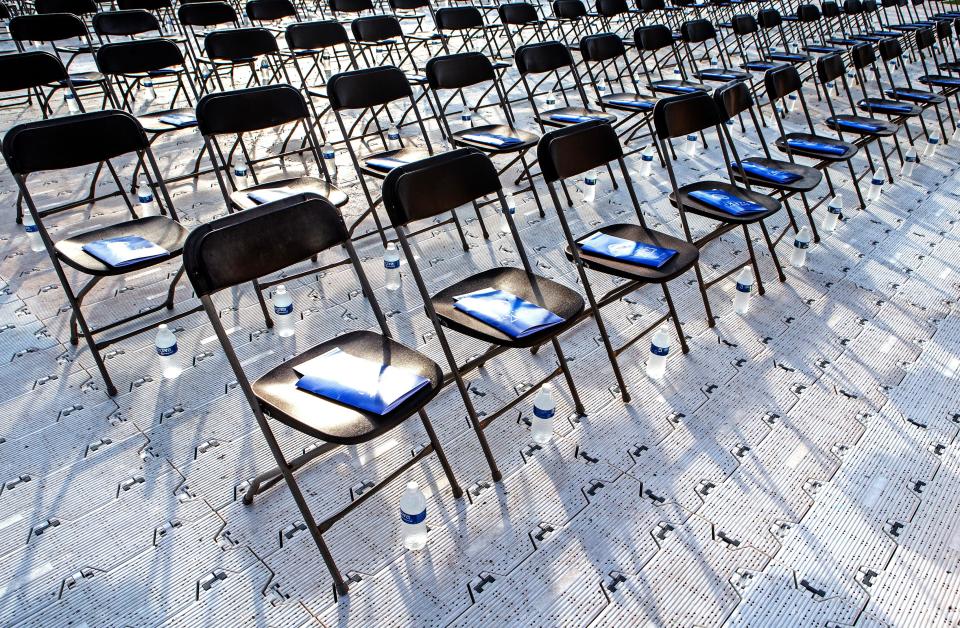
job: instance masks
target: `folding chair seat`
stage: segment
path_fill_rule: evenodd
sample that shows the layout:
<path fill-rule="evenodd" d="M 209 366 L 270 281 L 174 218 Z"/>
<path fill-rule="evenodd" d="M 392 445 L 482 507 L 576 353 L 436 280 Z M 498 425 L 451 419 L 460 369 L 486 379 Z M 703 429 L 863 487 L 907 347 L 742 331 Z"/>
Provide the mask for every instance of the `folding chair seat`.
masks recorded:
<path fill-rule="evenodd" d="M 686 50 L 686 57 L 691 60 L 705 56 L 719 59 L 720 63 L 717 67 L 698 68 L 694 66 L 692 70 L 692 76 L 703 82 L 713 82 L 746 81 L 751 79 L 751 73 L 731 68 L 725 49 L 717 39 L 717 32 L 714 26 L 708 19 L 698 19 L 685 22 L 680 26 L 680 32 L 683 44 Z"/>
<path fill-rule="evenodd" d="M 687 93 L 695 91 L 709 91 L 708 87 L 701 83 L 688 80 L 673 34 L 667 26 L 659 25 L 643 26 L 636 29 L 634 36 L 635 45 L 640 53 L 641 66 L 649 88 L 654 94 L 659 93 L 671 95 Z M 671 56 L 675 66 L 675 73 L 678 78 L 666 79 L 662 70 Z M 650 71 L 649 65 L 653 65 L 659 76 L 655 81 Z"/>
<path fill-rule="evenodd" d="M 557 214 L 566 238 L 565 256 L 577 266 L 580 282 L 583 287 L 625 402 L 631 399 L 616 357 L 643 336 L 657 328 L 668 319 L 672 319 L 684 353 L 689 351 L 668 285 L 670 281 L 695 267 L 699 285 L 703 287 L 698 263 L 699 249 L 685 240 L 650 228 L 646 223 L 623 158 L 623 153 L 615 131 L 607 123 L 597 121 L 552 131 L 545 135 L 538 148 L 538 154 Z M 583 235 L 574 236 L 556 190 L 556 182 L 611 163 L 619 164 L 639 224 L 621 223 L 604 224 L 593 228 Z M 602 308 L 623 298 L 648 284 L 660 284 L 668 307 L 668 313 L 649 324 L 619 348 L 613 348 L 601 314 Z M 598 234 L 652 247 L 659 247 L 674 252 L 659 267 L 589 251 L 580 244 Z M 595 293 L 586 270 L 625 279 L 627 283 L 619 282 L 610 293 L 598 297 Z M 705 293 L 701 290 L 708 318 L 713 319 Z"/>
<path fill-rule="evenodd" d="M 423 302 L 447 361 L 495 481 L 499 481 L 501 476 L 483 432 L 484 428 L 560 373 L 564 374 L 578 414 L 584 411 L 557 337 L 578 323 L 584 310 L 584 301 L 576 291 L 534 273 L 506 204 L 495 168 L 487 156 L 475 149 L 463 148 L 397 167 L 389 172 L 383 186 L 384 203 Z M 409 225 L 414 222 L 427 220 L 457 207 L 495 194 L 509 228 L 521 263 L 520 267 L 495 267 L 460 280 L 434 293 L 425 284 L 410 242 Z M 553 371 L 522 394 L 479 420 L 463 378 L 464 374 L 480 366 L 487 360 L 511 348 L 534 347 L 548 342 L 554 346 L 559 364 Z M 473 317 L 456 308 L 456 297 L 487 288 L 506 292 L 553 313 L 558 319 L 540 329 L 531 328 L 529 335 L 513 334 Z M 460 365 L 452 353 L 447 337 L 447 329 L 492 344 L 490 349 Z"/>
<path fill-rule="evenodd" d="M 168 316 L 163 320 L 134 329 L 126 325 L 157 312 L 174 308 L 174 291 L 182 273 L 182 267 L 172 278 L 165 301 L 157 306 L 146 308 L 131 316 L 94 328 L 89 325 L 81 309 L 84 298 L 100 280 L 142 270 L 180 257 L 188 232 L 180 224 L 143 130 L 135 118 L 121 111 L 102 111 L 21 124 L 11 129 L 2 140 L 4 157 L 35 223 L 71 309 L 71 344 L 77 345 L 83 337 L 104 380 L 109 395 L 115 395 L 117 390 L 106 368 L 100 351 L 116 342 L 195 312 L 198 308 Z M 44 218 L 77 206 L 84 206 L 116 195 L 121 196 L 130 214 L 130 219 L 70 234 L 58 241 L 45 227 Z M 52 206 L 38 207 L 28 185 L 28 177 L 34 173 L 73 169 L 96 165 L 88 197 L 81 200 Z M 138 217 L 110 160 L 134 153 L 160 190 L 161 211 L 169 216 Z M 124 236 L 138 236 L 164 248 L 148 259 L 134 257 L 126 264 L 111 264 L 84 250 L 83 246 L 100 240 Z M 104 165 L 113 177 L 118 190 L 109 194 L 94 196 L 99 175 Z M 90 277 L 89 281 L 76 292 L 64 272 L 64 264 Z M 103 339 L 97 338 L 123 324 L 124 331 Z"/>
<path fill-rule="evenodd" d="M 306 193 L 269 203 L 239 214 L 230 215 L 199 226 L 188 237 L 184 258 L 185 267 L 263 435 L 279 467 L 254 479 L 243 501 L 251 503 L 254 495 L 281 479 L 285 481 L 333 579 L 338 595 L 346 595 L 349 587 L 324 540 L 323 533 L 350 512 L 435 451 L 455 498 L 463 494 L 424 409 L 445 385 L 441 368 L 427 357 L 393 340 L 338 210 L 326 200 Z M 216 293 L 282 270 L 297 263 L 342 246 L 347 257 L 332 266 L 351 265 L 379 324 L 379 333 L 365 330 L 350 332 L 322 342 L 287 360 L 250 383 L 228 336 L 213 299 Z M 413 416 L 418 414 L 430 443 L 345 507 L 321 520 L 316 519 L 294 475 L 304 465 L 340 446 L 363 444 L 397 427 Z M 354 358 L 408 371 L 427 380 L 424 385 L 393 408 L 379 413 L 298 389 L 297 367 L 336 348 Z M 267 419 L 272 419 L 323 442 L 320 446 L 293 459 L 286 458 Z M 284 242 L 284 246 L 263 247 L 263 241 Z M 251 250 L 260 252 L 251 258 Z"/>
<path fill-rule="evenodd" d="M 230 211 L 248 210 L 262 203 L 256 193 L 270 190 L 286 196 L 309 193 L 322 197 L 339 208 L 347 203 L 348 196 L 335 186 L 319 154 L 319 147 L 314 132 L 307 105 L 302 94 L 290 85 L 270 85 L 205 95 L 199 102 L 196 109 L 197 122 L 213 165 L 221 191 Z M 305 129 L 301 148 L 295 148 L 255 160 L 249 159 L 250 153 L 243 141 L 243 134 L 280 127 L 288 124 Z M 320 176 L 313 176 L 305 162 L 306 173 L 299 176 L 289 176 L 264 182 L 259 180 L 255 167 L 257 163 L 281 160 L 290 155 L 302 155 L 306 153 L 312 157 Z M 246 161 L 254 184 L 242 186 L 236 179 L 235 167 L 232 174 L 228 159 L 229 155 Z M 232 149 L 225 155 L 217 138 L 228 136 L 236 138 Z M 292 131 L 283 146 L 291 141 Z M 282 167 L 283 173 L 287 175 L 287 167 Z"/>

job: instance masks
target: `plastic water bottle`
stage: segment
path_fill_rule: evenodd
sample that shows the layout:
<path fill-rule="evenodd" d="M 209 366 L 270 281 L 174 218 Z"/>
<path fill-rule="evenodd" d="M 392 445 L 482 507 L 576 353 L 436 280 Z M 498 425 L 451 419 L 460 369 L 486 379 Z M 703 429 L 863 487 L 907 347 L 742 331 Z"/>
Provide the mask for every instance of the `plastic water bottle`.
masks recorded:
<path fill-rule="evenodd" d="M 789 114 L 795 111 L 798 101 L 798 97 L 796 93 L 792 93 L 787 96 L 787 105 L 786 109 Z"/>
<path fill-rule="evenodd" d="M 336 153 L 332 145 L 328 142 L 322 146 L 321 153 L 324 165 L 332 181 L 336 181 L 338 177 L 338 173 L 336 161 Z"/>
<path fill-rule="evenodd" d="M 654 157 L 654 150 L 652 145 L 648 145 L 641 153 L 641 162 L 638 171 L 639 178 L 647 178 L 651 176 Z"/>
<path fill-rule="evenodd" d="M 901 177 L 905 177 L 907 178 L 911 177 L 916 166 L 918 158 L 916 150 L 912 147 L 907 150 L 901 170 Z"/>
<path fill-rule="evenodd" d="M 825 231 L 830 232 L 834 231 L 843 212 L 843 201 L 841 195 L 835 195 L 830 201 L 827 208 L 827 213 L 822 223 L 822 229 Z"/>
<path fill-rule="evenodd" d="M 387 142 L 389 150 L 398 150 L 401 148 L 400 135 L 398 128 L 395 124 L 391 123 L 388 128 L 387 133 Z"/>
<path fill-rule="evenodd" d="M 877 170 L 873 172 L 869 187 L 867 192 L 866 199 L 869 203 L 878 200 L 882 193 L 883 184 L 886 176 L 885 169 L 881 166 Z"/>
<path fill-rule="evenodd" d="M 754 278 L 750 268 L 744 267 L 737 276 L 735 280 L 736 284 L 736 290 L 733 302 L 734 311 L 739 314 L 744 315 L 748 313 L 750 304 L 750 296 L 752 289 Z"/>
<path fill-rule="evenodd" d="M 696 154 L 698 146 L 697 138 L 696 134 L 688 134 L 686 137 L 686 141 L 684 150 L 688 156 L 692 157 Z"/>
<path fill-rule="evenodd" d="M 606 82 L 601 79 L 597 82 L 596 87 L 598 99 L 602 101 L 604 97 L 608 95 L 609 91 Z"/>
<path fill-rule="evenodd" d="M 666 362 L 670 347 L 670 335 L 665 327 L 659 327 L 653 336 L 650 348 L 650 357 L 646 366 L 646 372 L 647 376 L 653 379 L 658 379 L 662 378 L 665 372 Z"/>
<path fill-rule="evenodd" d="M 557 104 L 557 98 L 555 92 L 551 90 L 545 95 L 544 104 L 546 109 L 552 109 L 556 108 Z"/>
<path fill-rule="evenodd" d="M 928 138 L 924 150 L 923 155 L 926 157 L 930 157 L 934 156 L 938 147 L 940 139 L 937 134 L 931 134 Z"/>
<path fill-rule="evenodd" d="M 409 482 L 400 500 L 400 515 L 402 530 L 402 541 L 405 548 L 414 551 L 424 548 L 427 542 L 426 507 L 426 498 L 416 482 Z"/>
<path fill-rule="evenodd" d="M 515 216 L 516 212 L 517 199 L 516 198 L 517 194 L 509 192 L 505 194 L 507 209 L 511 216 Z M 501 214 L 500 224 L 499 229 L 501 233 L 506 234 L 510 233 L 509 223 L 505 214 Z"/>
<path fill-rule="evenodd" d="M 385 286 L 387 290 L 394 291 L 398 290 L 401 286 L 400 265 L 400 253 L 395 243 L 390 241 L 385 249 L 384 258 Z"/>
<path fill-rule="evenodd" d="M 248 176 L 248 166 L 246 162 L 243 158 L 240 158 L 234 162 L 234 176 L 236 185 L 239 190 L 243 190 L 249 187 Z"/>
<path fill-rule="evenodd" d="M 552 395 L 552 384 L 544 384 L 539 391 L 534 400 L 533 414 L 534 414 L 531 427 L 531 435 L 534 441 L 541 444 L 549 442 L 552 437 L 555 412 L 555 402 Z"/>
<path fill-rule="evenodd" d="M 141 85 L 143 89 L 144 99 L 149 102 L 155 100 L 157 96 L 155 90 L 153 81 L 148 78 L 142 81 Z"/>
<path fill-rule="evenodd" d="M 22 218 L 22 222 L 24 230 L 27 235 L 28 243 L 33 252 L 39 252 L 44 250 L 44 246 L 41 235 L 37 226 L 31 213 L 25 212 Z"/>
<path fill-rule="evenodd" d="M 292 298 L 286 290 L 285 285 L 278 285 L 273 297 L 272 301 L 274 317 L 273 318 L 275 324 L 274 329 L 276 334 L 281 337 L 289 337 L 295 335 L 295 327 L 294 306 Z"/>
<path fill-rule="evenodd" d="M 139 178 L 136 190 L 138 202 L 138 215 L 141 217 L 152 217 L 160 215 L 160 210 L 155 200 L 153 192 L 145 175 L 141 174 Z"/>
<path fill-rule="evenodd" d="M 176 337 L 166 324 L 161 324 L 158 328 L 157 336 L 155 340 L 155 347 L 161 366 L 163 377 L 167 379 L 175 379 L 182 373 L 182 368 L 177 357 L 178 347 Z"/>
<path fill-rule="evenodd" d="M 960 127 L 957 127 L 954 131 L 950 140 L 956 143 L 960 142 Z"/>
<path fill-rule="evenodd" d="M 460 114 L 460 120 L 462 128 L 465 130 L 471 129 L 473 126 L 473 116 L 471 110 L 468 108 L 464 108 Z"/>
<path fill-rule="evenodd" d="M 261 82 L 265 82 L 269 80 L 270 76 L 270 65 L 266 57 L 263 57 L 260 62 L 259 69 L 259 73 Z"/>
<path fill-rule="evenodd" d="M 811 234 L 808 226 L 803 226 L 797 234 L 794 243 L 794 247 L 791 256 L 791 264 L 797 268 L 801 268 L 805 265 L 808 251 L 811 239 Z"/>
<path fill-rule="evenodd" d="M 598 181 L 598 175 L 596 171 L 592 170 L 586 173 L 584 181 L 584 195 L 583 200 L 587 203 L 592 203 L 595 201 Z"/>
<path fill-rule="evenodd" d="M 75 96 L 73 92 L 69 89 L 64 92 L 64 100 L 67 106 L 69 114 L 75 114 L 80 113 L 80 109 Z"/>

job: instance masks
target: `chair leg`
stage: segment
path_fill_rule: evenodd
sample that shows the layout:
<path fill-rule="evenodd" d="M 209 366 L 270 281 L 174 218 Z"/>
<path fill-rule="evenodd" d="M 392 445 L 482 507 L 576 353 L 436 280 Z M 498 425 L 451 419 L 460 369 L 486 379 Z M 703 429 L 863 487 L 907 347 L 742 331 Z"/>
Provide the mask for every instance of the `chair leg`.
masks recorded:
<path fill-rule="evenodd" d="M 672 299 L 667 283 L 665 282 L 661 284 L 661 285 L 670 313 L 670 315 L 673 320 L 676 332 L 680 342 L 683 354 L 689 353 L 689 347 L 686 341 L 677 312 Z"/>
<path fill-rule="evenodd" d="M 569 370 L 567 362 L 557 338 L 553 337 L 551 340 L 559 361 L 559 365 L 564 375 L 569 390 L 573 398 L 575 405 L 575 411 L 582 416 L 586 415 L 585 409 L 583 405 L 571 374 Z"/>
<path fill-rule="evenodd" d="M 759 221 L 760 227 L 778 273 L 778 276 L 781 282 L 785 282 L 786 278 L 775 250 L 775 247 L 765 223 L 761 220 Z"/>
<path fill-rule="evenodd" d="M 437 437 L 425 410 L 421 409 L 419 413 L 422 422 L 437 456 L 450 484 L 454 497 L 459 499 L 463 496 L 463 492 L 453 473 L 452 469 Z"/>
<path fill-rule="evenodd" d="M 257 279 L 253 279 L 252 282 L 261 310 L 264 316 L 265 324 L 268 329 L 273 328 L 274 324 L 262 293 L 262 289 Z"/>
<path fill-rule="evenodd" d="M 698 260 L 694 265 L 694 269 L 697 279 L 698 284 L 708 321 L 708 327 L 713 328 L 717 324 L 711 308 L 705 285 Z"/>
<path fill-rule="evenodd" d="M 165 302 L 165 305 L 168 310 L 172 310 L 174 306 L 174 300 L 176 287 L 184 272 L 184 267 L 181 265 L 171 282 L 168 291 L 167 298 Z"/>

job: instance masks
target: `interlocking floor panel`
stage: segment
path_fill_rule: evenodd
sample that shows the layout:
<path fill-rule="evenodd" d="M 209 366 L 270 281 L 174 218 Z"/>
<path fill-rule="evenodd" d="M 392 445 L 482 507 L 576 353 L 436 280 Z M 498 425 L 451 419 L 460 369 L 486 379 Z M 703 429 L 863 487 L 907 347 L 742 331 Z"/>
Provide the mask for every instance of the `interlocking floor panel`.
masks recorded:
<path fill-rule="evenodd" d="M 579 416 L 563 376 L 552 380 L 557 409 L 551 442 L 536 445 L 530 434 L 533 401 L 524 398 L 485 430 L 504 480 L 494 483 L 456 386 L 447 386 L 427 409 L 465 495 L 455 500 L 437 457 L 429 455 L 323 535 L 352 588 L 340 596 L 293 499 L 282 483 L 242 503 L 251 480 L 276 466 L 207 316 L 196 312 L 172 323 L 185 371 L 175 380 L 164 380 L 150 330 L 119 341 L 101 352 L 120 394 L 110 398 L 87 346 L 70 343 L 70 310 L 49 258 L 30 251 L 25 233 L 12 219 L 18 192 L 7 169 L 0 170 L 0 199 L 9 218 L 0 228 L 0 624 L 15 626 L 723 626 L 960 626 L 960 323 L 958 317 L 960 222 L 956 142 L 943 143 L 904 179 L 892 142 L 885 141 L 894 178 L 879 198 L 861 210 L 847 167 L 831 167 L 831 179 L 845 206 L 842 222 L 810 247 L 804 268 L 790 265 L 794 234 L 786 210 L 769 220 L 787 282 L 781 283 L 760 230 L 749 229 L 765 292 L 754 291 L 747 315 L 733 311 L 734 279 L 723 275 L 750 257 L 742 229 L 733 230 L 708 243 L 700 256 L 711 307 L 717 323 L 710 327 L 694 271 L 669 283 L 689 353 L 682 353 L 675 326 L 665 323 L 672 345 L 663 379 L 646 376 L 651 333 L 644 334 L 617 357 L 631 400 L 624 403 L 595 319 L 586 319 L 558 338 L 587 415 Z M 320 342 L 357 329 L 377 329 L 376 316 L 349 266 L 318 270 L 341 257 L 330 251 L 266 279 L 284 281 L 295 305 L 296 335 L 282 339 L 268 328 L 249 284 L 214 296 L 215 309 L 248 376 L 254 378 Z M 456 208 L 468 247 L 465 252 L 455 227 L 434 218 L 413 241 L 412 250 L 430 294 L 489 267 L 520 265 L 519 249 L 494 206 Z M 330 452 L 296 472 L 308 504 L 321 517 L 351 503 L 419 451 L 430 439 L 415 419 L 370 442 Z M 385 289 L 382 244 L 369 217 L 357 227 L 357 252 L 394 338 L 446 366 L 444 351 L 404 258 L 399 291 Z M 523 394 L 558 366 L 556 350 L 548 344 L 536 351 L 508 350 L 465 376 L 468 394 L 482 419 Z M 541 180 L 542 217 L 530 190 L 520 193 L 514 218 L 530 262 L 539 274 L 585 294 L 553 203 Z M 86 296 L 85 310 L 96 325 L 161 304 L 178 265 L 168 263 L 99 284 Z M 621 172 L 600 170 L 596 202 L 585 202 L 583 179 L 566 182 L 573 204 L 560 207 L 575 237 L 606 223 L 637 221 Z M 647 286 L 601 309 L 613 346 L 629 344 L 668 311 L 662 289 Z M 651 177 L 641 175 L 638 152 L 625 157 L 647 225 L 677 236 L 684 234 L 667 173 L 655 159 Z M 181 221 L 189 228 L 227 214 L 214 175 L 169 184 Z M 427 496 L 429 543 L 418 553 L 403 549 L 397 504 L 408 480 L 418 481 Z M 56 239 L 128 217 L 125 204 L 115 198 L 50 216 L 45 223 Z M 726 157 L 710 133 L 692 157 L 677 144 L 676 174 L 681 183 L 724 178 Z M 195 132 L 165 134 L 153 144 L 164 174 L 189 173 L 202 143 Z M 94 172 L 82 170 L 39 175 L 33 186 L 42 204 L 84 197 Z M 366 200 L 344 149 L 338 146 L 339 185 L 351 198 L 342 211 L 349 225 L 366 210 Z M 311 437 L 273 422 L 283 452 L 293 457 L 323 444 Z M 253 158 L 277 153 L 290 128 L 247 136 Z M 486 344 L 447 330 L 453 353 L 461 363 L 485 351 Z M 37 118 L 37 111 L 13 102 L 0 112 L 2 129 Z M 727 126 L 744 156 L 762 151 L 753 130 Z M 818 226 L 832 194 L 825 181 L 808 195 Z M 521 128 L 536 129 L 531 109 L 517 89 L 512 109 Z M 589 284 L 599 297 L 625 282 L 587 270 Z M 264 180 L 300 173 L 300 159 L 257 172 Z M 174 291 L 175 312 L 198 304 L 184 279 Z M 807 98 L 815 124 L 830 113 L 808 83 Z M 852 167 L 865 187 L 872 169 L 861 151 Z M 784 117 L 786 131 L 807 130 L 798 110 Z M 714 223 L 691 216 L 692 236 L 703 237 Z M 134 164 L 121 158 L 115 165 L 128 185 Z M 789 203 L 800 226 L 807 221 L 800 198 Z M 909 127 L 919 151 L 926 143 L 915 120 Z M 404 141 L 421 146 L 419 132 L 403 127 Z M 337 127 L 328 111 L 319 122 L 328 133 Z M 515 165 L 501 176 L 506 183 L 521 174 Z M 780 134 L 768 118 L 767 144 Z M 442 146 L 434 123 L 429 125 L 433 146 Z M 239 70 L 234 87 L 246 85 L 247 70 Z M 637 138 L 627 148 L 641 149 L 650 138 Z M 72 286 L 86 280 L 67 268 Z M 74 70 L 93 67 L 81 56 Z M 101 176 L 97 192 L 113 189 Z"/>

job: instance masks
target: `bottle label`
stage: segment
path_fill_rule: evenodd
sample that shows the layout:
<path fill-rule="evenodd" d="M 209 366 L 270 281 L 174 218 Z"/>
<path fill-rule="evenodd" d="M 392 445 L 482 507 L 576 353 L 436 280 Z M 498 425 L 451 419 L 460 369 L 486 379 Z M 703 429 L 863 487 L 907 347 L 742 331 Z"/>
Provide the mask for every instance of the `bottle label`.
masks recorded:
<path fill-rule="evenodd" d="M 275 314 L 280 316 L 292 314 L 293 310 L 293 303 L 285 306 L 279 306 L 275 305 L 273 309 Z"/>
<path fill-rule="evenodd" d="M 542 419 L 550 419 L 554 417 L 555 413 L 555 409 L 545 409 L 534 406 L 533 411 L 535 417 Z"/>
<path fill-rule="evenodd" d="M 653 160 L 653 155 L 642 155 L 641 157 L 642 161 L 648 162 L 652 162 Z"/>
<path fill-rule="evenodd" d="M 235 176 L 240 177 L 246 177 L 247 175 L 247 169 L 245 168 L 235 168 L 234 173 Z"/>
<path fill-rule="evenodd" d="M 384 260 L 384 267 L 387 269 L 397 269 L 400 267 L 400 263 L 399 259 L 397 260 Z"/>
<path fill-rule="evenodd" d="M 875 178 L 871 180 L 871 184 L 875 186 L 881 186 L 883 183 L 883 179 L 877 179 Z"/>
<path fill-rule="evenodd" d="M 751 291 L 751 284 L 747 284 L 737 283 L 736 288 L 739 292 L 748 293 Z"/>
<path fill-rule="evenodd" d="M 171 356 L 177 353 L 178 349 L 177 342 L 171 345 L 166 347 L 156 347 L 157 355 L 165 357 Z"/>
<path fill-rule="evenodd" d="M 141 194 L 137 196 L 140 204 L 152 203 L 154 200 L 153 194 Z"/>
<path fill-rule="evenodd" d="M 651 354 L 658 356 L 667 356 L 669 352 L 669 347 L 660 347 L 652 343 L 650 349 Z"/>
<path fill-rule="evenodd" d="M 388 139 L 392 141 L 398 141 L 400 137 L 399 133 L 389 133 L 388 135 Z"/>
<path fill-rule="evenodd" d="M 596 178 L 586 177 L 585 180 L 586 185 L 590 185 L 592 186 L 597 184 L 597 180 Z"/>
<path fill-rule="evenodd" d="M 335 152 L 333 151 L 322 152 L 322 157 L 325 159 L 334 159 L 335 157 Z"/>
<path fill-rule="evenodd" d="M 808 249 L 809 247 L 809 242 L 802 241 L 798 239 L 794 241 L 794 247 L 798 249 Z"/>
<path fill-rule="evenodd" d="M 24 227 L 25 232 L 30 233 L 35 233 L 39 232 L 39 227 L 35 224 L 25 224 Z"/>
<path fill-rule="evenodd" d="M 842 208 L 838 206 L 829 205 L 828 208 L 828 212 L 832 214 L 838 215 L 838 216 L 842 214 Z"/>
<path fill-rule="evenodd" d="M 426 509 L 416 514 L 409 514 L 405 512 L 401 508 L 400 514 L 402 522 L 406 524 L 411 524 L 413 525 L 421 523 L 425 521 L 426 515 Z"/>
<path fill-rule="evenodd" d="M 916 156 L 907 155 L 904 160 L 908 163 L 914 163 L 918 160 Z"/>

